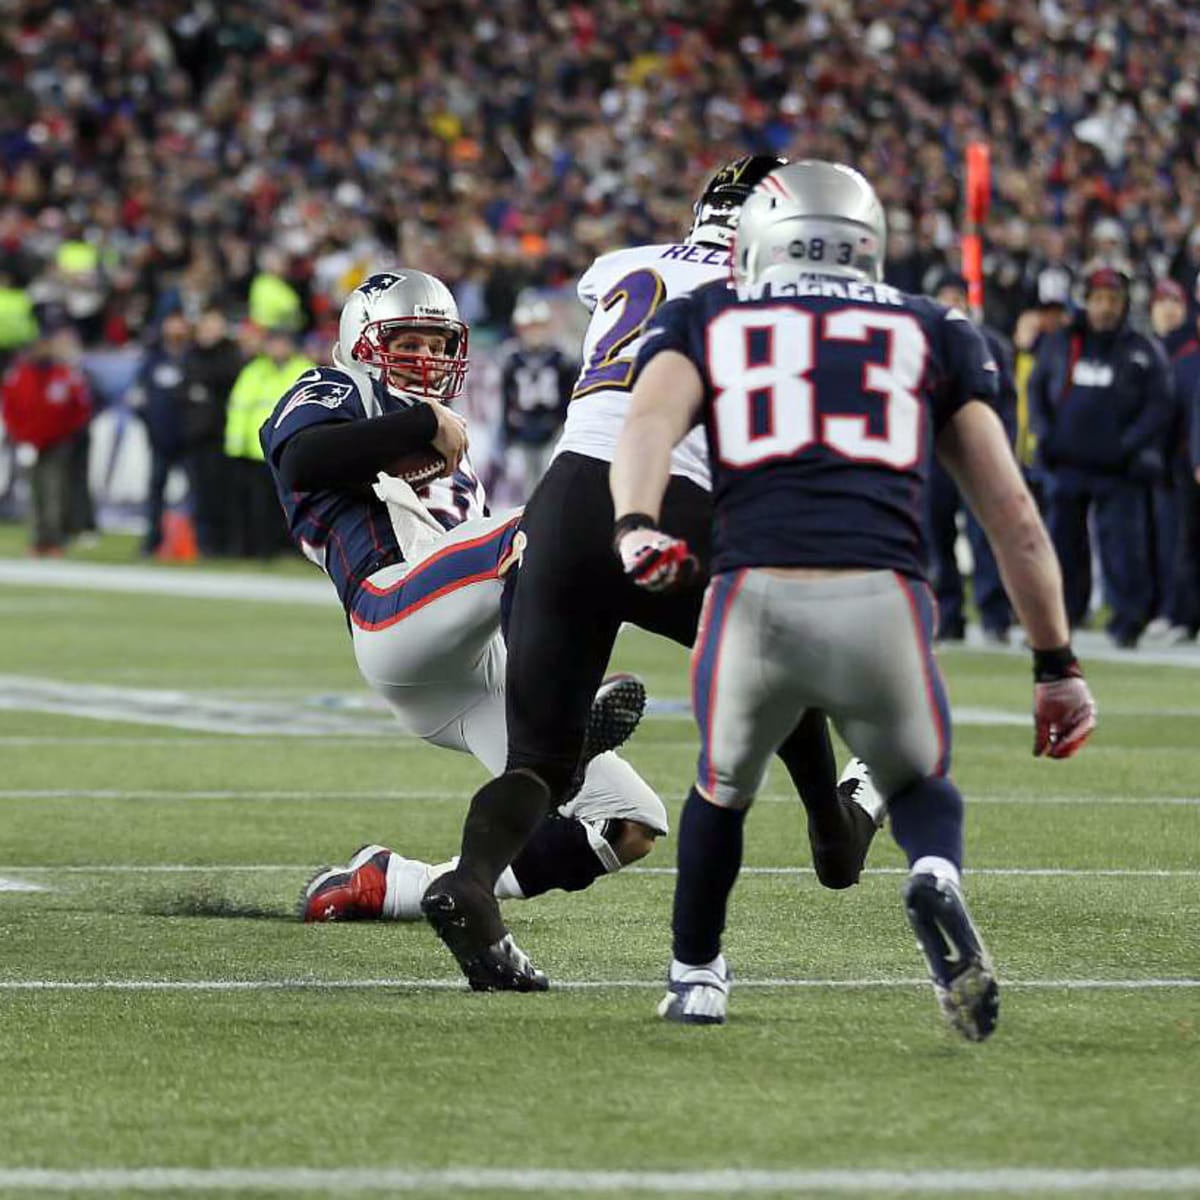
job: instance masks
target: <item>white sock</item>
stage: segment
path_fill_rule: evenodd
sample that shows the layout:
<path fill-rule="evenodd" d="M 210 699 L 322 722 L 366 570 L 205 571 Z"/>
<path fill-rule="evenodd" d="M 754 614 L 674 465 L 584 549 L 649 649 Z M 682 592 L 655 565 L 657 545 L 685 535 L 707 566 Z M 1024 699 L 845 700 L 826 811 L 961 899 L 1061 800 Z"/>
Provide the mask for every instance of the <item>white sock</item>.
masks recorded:
<path fill-rule="evenodd" d="M 494 888 L 494 895 L 498 900 L 513 899 L 525 899 L 525 895 L 518 882 L 510 864 L 502 873 Z M 450 860 L 431 869 L 435 872 L 430 876 L 430 882 L 456 867 L 459 860 L 459 856 L 455 856 Z"/>
<path fill-rule="evenodd" d="M 727 974 L 727 969 L 723 954 L 719 955 L 708 963 L 698 964 L 685 964 L 673 958 L 669 971 L 669 977 L 671 981 L 678 981 L 686 973 L 696 970 L 708 970 L 716 974 L 721 978 L 725 978 Z"/>
<path fill-rule="evenodd" d="M 502 873 L 497 880 L 494 890 L 494 894 L 498 900 L 515 899 L 526 899 L 510 864 Z"/>
<path fill-rule="evenodd" d="M 454 862 L 435 865 L 407 858 L 393 852 L 388 860 L 386 889 L 382 913 L 384 919 L 403 921 L 421 920 L 420 900 L 433 880 L 452 868 Z"/>
<path fill-rule="evenodd" d="M 402 921 L 413 921 L 421 919 L 420 901 L 424 893 L 435 880 L 457 866 L 458 856 L 439 864 L 430 864 L 407 858 L 393 852 L 388 862 L 387 883 L 382 913 L 383 918 Z M 510 866 L 499 877 L 495 889 L 496 899 L 525 899 L 524 894 Z"/>
<path fill-rule="evenodd" d="M 910 875 L 931 874 L 940 879 L 947 879 L 956 886 L 961 885 L 961 877 L 959 869 L 949 860 L 939 856 L 930 855 L 921 857 L 912 864 Z"/>

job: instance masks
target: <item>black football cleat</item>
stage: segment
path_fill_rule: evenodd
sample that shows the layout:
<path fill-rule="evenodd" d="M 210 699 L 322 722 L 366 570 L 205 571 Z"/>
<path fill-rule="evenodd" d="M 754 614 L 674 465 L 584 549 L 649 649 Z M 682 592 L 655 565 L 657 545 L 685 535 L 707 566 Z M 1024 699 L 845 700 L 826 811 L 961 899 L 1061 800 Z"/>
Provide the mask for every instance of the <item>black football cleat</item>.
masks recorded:
<path fill-rule="evenodd" d="M 473 881 L 451 871 L 433 882 L 422 897 L 420 907 L 427 921 L 457 961 L 472 991 L 547 991 L 549 984 L 546 975 L 535 967 L 504 927 L 495 898 Z"/>
<path fill-rule="evenodd" d="M 834 891 L 848 888 L 858 883 L 873 839 L 883 820 L 884 801 L 875 788 L 866 765 L 860 759 L 852 758 L 844 770 L 837 786 L 839 810 L 831 813 L 808 814 L 808 833 L 814 870 L 821 885 Z"/>
<path fill-rule="evenodd" d="M 504 938 L 488 947 L 478 955 L 460 964 L 471 989 L 478 992 L 502 991 L 543 992 L 549 990 L 549 982 L 545 973 L 536 968 L 509 933 Z"/>
<path fill-rule="evenodd" d="M 904 901 L 907 915 L 927 964 L 939 1007 L 949 1023 L 970 1041 L 983 1041 L 995 1030 L 999 1013 L 999 989 L 992 961 L 973 923 L 960 890 L 952 881 L 927 874 L 910 876 L 904 890 Z"/>
<path fill-rule="evenodd" d="M 643 683 L 634 675 L 621 673 L 610 676 L 603 681 L 594 696 L 585 733 L 580 763 L 584 767 L 598 755 L 620 747 L 632 736 L 643 716 L 646 704 L 646 692 Z"/>

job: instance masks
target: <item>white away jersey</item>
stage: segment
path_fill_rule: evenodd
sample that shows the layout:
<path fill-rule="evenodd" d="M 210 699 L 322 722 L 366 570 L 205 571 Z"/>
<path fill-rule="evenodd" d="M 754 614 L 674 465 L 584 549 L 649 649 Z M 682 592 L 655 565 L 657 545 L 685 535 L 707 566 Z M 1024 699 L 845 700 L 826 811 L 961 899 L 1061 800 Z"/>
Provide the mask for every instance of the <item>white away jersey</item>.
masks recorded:
<path fill-rule="evenodd" d="M 685 244 L 665 244 L 630 248 L 603 255 L 595 261 L 578 283 L 579 298 L 593 313 L 584 338 L 582 353 L 583 364 L 568 407 L 565 427 L 554 454 L 570 451 L 611 462 L 629 406 L 635 363 L 650 319 L 661 305 L 710 281 L 730 277 L 730 255 L 728 250 Z M 672 452 L 672 471 L 710 490 L 707 449 L 703 429 L 697 426 Z"/>

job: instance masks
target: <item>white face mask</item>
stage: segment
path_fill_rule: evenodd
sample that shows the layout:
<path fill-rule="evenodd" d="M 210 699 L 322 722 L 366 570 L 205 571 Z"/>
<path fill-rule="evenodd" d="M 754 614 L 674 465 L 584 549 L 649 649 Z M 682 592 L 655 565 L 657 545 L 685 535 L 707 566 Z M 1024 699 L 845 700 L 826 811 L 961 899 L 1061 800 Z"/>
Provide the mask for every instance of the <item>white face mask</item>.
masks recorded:
<path fill-rule="evenodd" d="M 687 238 L 688 242 L 714 245 L 728 249 L 732 244 L 739 211 L 737 207 L 704 204 L 699 207 L 691 230 Z"/>

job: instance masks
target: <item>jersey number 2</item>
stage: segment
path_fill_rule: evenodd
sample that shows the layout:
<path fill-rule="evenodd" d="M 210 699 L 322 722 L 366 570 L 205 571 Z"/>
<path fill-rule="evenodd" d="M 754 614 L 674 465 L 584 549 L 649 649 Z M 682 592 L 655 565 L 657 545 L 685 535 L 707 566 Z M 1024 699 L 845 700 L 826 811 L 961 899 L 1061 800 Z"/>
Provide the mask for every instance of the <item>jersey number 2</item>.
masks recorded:
<path fill-rule="evenodd" d="M 853 307 L 828 313 L 820 319 L 820 341 L 864 344 L 876 332 L 887 336 L 884 362 L 865 364 L 861 391 L 883 397 L 882 434 L 871 434 L 865 415 L 818 414 L 811 374 L 816 364 L 818 318 L 803 310 L 781 306 L 751 309 L 728 308 L 712 321 L 708 333 L 708 367 L 716 394 L 713 407 L 720 461 L 729 467 L 740 468 L 792 455 L 817 442 L 849 459 L 906 470 L 917 462 L 920 444 L 921 406 L 916 394 L 925 365 L 926 339 L 917 321 L 910 315 Z M 762 362 L 750 363 L 751 334 L 767 338 Z"/>
<path fill-rule="evenodd" d="M 573 399 L 601 389 L 630 390 L 635 361 L 634 356 L 619 353 L 644 333 L 647 323 L 666 298 L 666 287 L 660 275 L 652 269 L 645 268 L 631 272 L 620 279 L 600 300 L 600 308 L 607 312 L 620 306 L 617 318 L 606 332 L 598 339 L 572 393 Z"/>

